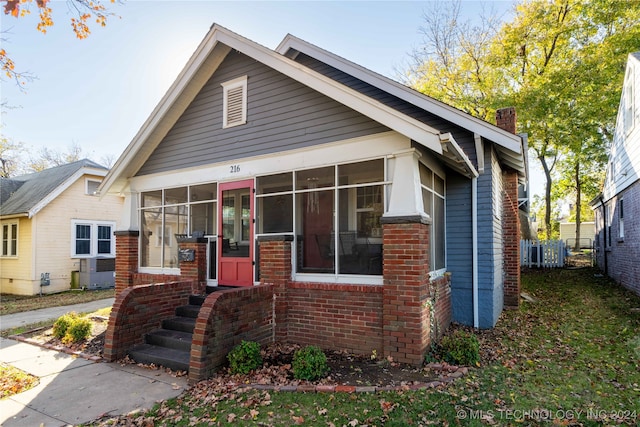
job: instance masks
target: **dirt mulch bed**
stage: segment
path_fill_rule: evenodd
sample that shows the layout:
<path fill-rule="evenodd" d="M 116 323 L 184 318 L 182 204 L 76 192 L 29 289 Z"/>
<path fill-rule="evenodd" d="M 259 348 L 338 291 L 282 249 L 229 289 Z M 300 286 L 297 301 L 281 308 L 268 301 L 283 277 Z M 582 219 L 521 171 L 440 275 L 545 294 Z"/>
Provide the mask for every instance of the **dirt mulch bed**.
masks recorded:
<path fill-rule="evenodd" d="M 291 366 L 294 352 L 301 346 L 294 344 L 275 343 L 262 348 L 263 367 L 247 375 L 231 375 L 227 369 L 222 369 L 216 376 L 218 380 L 223 379 L 239 384 L 251 384 L 281 386 L 298 386 L 303 384 L 390 387 L 408 387 L 452 380 L 465 374 L 468 369 L 444 364 L 430 364 L 419 367 L 398 363 L 391 359 L 380 358 L 376 355 L 366 356 L 356 355 L 343 351 L 325 351 L 329 370 L 327 376 L 312 383 L 294 379 Z M 104 342 L 108 319 L 101 316 L 90 316 L 93 326 L 90 338 L 79 343 L 66 344 L 53 336 L 53 327 L 46 327 L 27 332 L 12 338 L 96 361 L 102 361 Z M 138 365 L 153 369 L 165 369 L 155 365 Z M 137 363 L 126 357 L 118 363 Z M 176 373 L 181 376 L 186 373 Z"/>

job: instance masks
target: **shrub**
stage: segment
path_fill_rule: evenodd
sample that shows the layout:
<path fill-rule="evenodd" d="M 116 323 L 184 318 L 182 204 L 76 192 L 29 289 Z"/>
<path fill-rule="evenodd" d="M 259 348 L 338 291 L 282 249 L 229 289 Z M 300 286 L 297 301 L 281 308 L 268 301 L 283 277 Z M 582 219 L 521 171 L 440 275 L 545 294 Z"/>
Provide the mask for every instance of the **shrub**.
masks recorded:
<path fill-rule="evenodd" d="M 296 350 L 293 357 L 292 367 L 294 376 L 297 379 L 309 380 L 311 381 L 323 377 L 328 370 L 326 356 L 322 350 L 315 346 L 306 346 L 306 347 Z"/>
<path fill-rule="evenodd" d="M 246 374 L 255 369 L 259 368 L 262 364 L 262 357 L 260 351 L 260 344 L 256 342 L 246 341 L 243 340 L 240 344 L 235 347 L 228 353 L 227 358 L 230 364 L 230 369 L 232 374 Z"/>
<path fill-rule="evenodd" d="M 67 329 L 65 336 L 61 339 L 65 343 L 75 343 L 87 339 L 91 334 L 92 327 L 92 323 L 89 319 L 80 317 L 76 317 L 71 323 Z"/>
<path fill-rule="evenodd" d="M 440 345 L 443 357 L 447 363 L 470 366 L 479 364 L 480 359 L 479 350 L 479 343 L 477 338 L 474 334 L 460 330 L 456 330 L 451 335 L 447 335 L 442 338 Z"/>
<path fill-rule="evenodd" d="M 53 334 L 56 338 L 61 339 L 64 337 L 70 325 L 72 324 L 73 320 L 77 318 L 77 314 L 75 312 L 71 312 L 63 315 L 56 320 L 53 326 Z"/>

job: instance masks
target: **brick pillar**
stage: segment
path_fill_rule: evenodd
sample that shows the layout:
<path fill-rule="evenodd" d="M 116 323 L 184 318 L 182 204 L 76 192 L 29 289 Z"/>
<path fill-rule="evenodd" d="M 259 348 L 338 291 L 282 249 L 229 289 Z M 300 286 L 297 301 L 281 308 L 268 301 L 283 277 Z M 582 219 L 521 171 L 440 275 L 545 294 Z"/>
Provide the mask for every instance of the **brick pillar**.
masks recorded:
<path fill-rule="evenodd" d="M 430 297 L 429 274 L 429 241 L 430 225 L 425 223 L 426 219 L 419 217 L 383 217 L 383 311 L 383 335 L 384 357 L 391 356 L 395 361 L 415 365 L 422 364 L 425 353 L 430 342 L 430 306 L 428 302 Z"/>
<path fill-rule="evenodd" d="M 115 283 L 116 295 L 127 288 L 133 286 L 133 274 L 137 273 L 138 265 L 138 256 L 139 232 L 131 230 L 114 231 L 116 239 L 116 272 Z"/>
<path fill-rule="evenodd" d="M 260 275 L 259 280 L 260 284 L 270 284 L 274 285 L 274 310 L 273 317 L 275 325 L 274 340 L 279 341 L 286 341 L 287 337 L 287 298 L 286 291 L 292 277 L 291 243 L 293 240 L 293 236 L 261 236 L 258 241 L 259 247 L 259 271 Z"/>
<path fill-rule="evenodd" d="M 506 307 L 515 308 L 519 307 L 520 297 L 520 220 L 518 205 L 518 175 L 516 171 L 507 170 L 503 174 L 503 184 L 504 188 L 503 207 L 503 248 L 504 270 L 504 303 Z"/>
<path fill-rule="evenodd" d="M 193 261 L 179 261 L 180 272 L 181 280 L 188 281 L 193 281 L 196 287 L 191 291 L 195 294 L 205 295 L 206 291 L 207 253 L 207 239 L 199 238 L 187 237 L 189 238 L 179 238 L 179 250 L 193 251 L 194 255 Z"/>

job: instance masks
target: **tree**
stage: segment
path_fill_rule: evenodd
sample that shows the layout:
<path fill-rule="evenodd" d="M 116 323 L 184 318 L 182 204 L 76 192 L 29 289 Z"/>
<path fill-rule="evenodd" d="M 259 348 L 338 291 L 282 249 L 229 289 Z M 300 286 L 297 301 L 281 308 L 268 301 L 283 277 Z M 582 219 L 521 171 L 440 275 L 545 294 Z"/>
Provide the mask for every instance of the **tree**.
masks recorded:
<path fill-rule="evenodd" d="M 68 7 L 72 14 L 70 21 L 73 31 L 78 39 L 86 39 L 90 33 L 89 23 L 93 20 L 100 26 L 106 26 L 107 19 L 115 14 L 108 11 L 104 1 L 98 0 L 66 0 Z M 4 4 L 4 14 L 16 18 L 22 18 L 30 14 L 32 8 L 36 8 L 39 15 L 39 20 L 36 27 L 39 32 L 46 33 L 49 27 L 54 25 L 50 0 L 2 0 Z M 0 68 L 5 76 L 14 81 L 21 87 L 34 76 L 29 73 L 21 72 L 16 69 L 16 65 L 5 49 L 0 48 Z M 109 0 L 112 4 L 116 0 Z"/>
<path fill-rule="evenodd" d="M 524 0 L 516 6 L 514 18 L 495 31 L 496 25 L 480 25 L 488 31 L 470 31 L 470 26 L 459 24 L 459 6 L 448 9 L 438 6 L 438 10 L 425 17 L 426 26 L 424 48 L 413 56 L 416 64 L 409 72 L 412 85 L 417 89 L 485 120 L 492 120 L 496 107 L 516 106 L 521 127 L 529 136 L 529 146 L 545 173 L 545 231 L 547 238 L 551 237 L 552 189 L 556 175 L 563 177 L 571 176 L 578 210 L 576 216 L 579 223 L 586 176 L 598 176 L 606 157 L 609 140 L 614 124 L 627 53 L 640 49 L 640 2 L 612 2 L 605 0 Z M 477 41 L 477 49 L 461 49 L 468 42 Z M 495 22 L 484 18 L 480 22 Z"/>
<path fill-rule="evenodd" d="M 0 177 L 4 178 L 8 178 L 20 172 L 20 155 L 24 150 L 23 144 L 16 143 L 4 137 L 0 137 Z"/>

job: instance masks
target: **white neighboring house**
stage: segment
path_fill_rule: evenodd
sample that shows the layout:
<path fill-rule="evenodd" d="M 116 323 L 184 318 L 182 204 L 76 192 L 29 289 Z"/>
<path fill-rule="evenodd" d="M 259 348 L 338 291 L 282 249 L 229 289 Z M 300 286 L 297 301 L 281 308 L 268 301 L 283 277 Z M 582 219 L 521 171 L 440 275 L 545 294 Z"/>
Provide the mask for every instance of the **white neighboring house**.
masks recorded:
<path fill-rule="evenodd" d="M 28 295 L 58 292 L 70 289 L 74 270 L 80 272 L 78 286 L 113 286 L 113 276 L 115 256 L 115 239 L 113 234 L 119 223 L 124 199 L 118 196 L 96 197 L 95 192 L 107 173 L 108 169 L 87 159 L 84 159 L 36 173 L 0 180 L 0 293 Z M 102 283 L 91 283 L 97 279 Z"/>
<path fill-rule="evenodd" d="M 612 146 L 602 193 L 592 201 L 592 206 L 595 211 L 596 234 L 595 241 L 597 265 L 610 277 L 635 293 L 640 294 L 640 212 L 640 52 L 630 53 L 628 58 Z"/>

